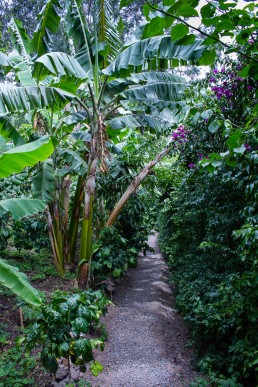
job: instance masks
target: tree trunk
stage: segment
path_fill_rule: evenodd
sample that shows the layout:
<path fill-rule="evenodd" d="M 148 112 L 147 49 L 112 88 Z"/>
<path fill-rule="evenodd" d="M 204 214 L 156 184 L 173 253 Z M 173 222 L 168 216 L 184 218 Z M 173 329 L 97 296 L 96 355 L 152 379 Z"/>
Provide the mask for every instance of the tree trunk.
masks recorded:
<path fill-rule="evenodd" d="M 127 202 L 143 181 L 150 173 L 155 165 L 170 152 L 171 148 L 165 148 L 151 161 L 145 166 L 142 170 L 134 179 L 134 180 L 129 186 L 116 205 L 109 217 L 107 221 L 105 226 L 108 227 L 112 226 L 115 222 L 118 216 Z"/>
<path fill-rule="evenodd" d="M 93 205 L 95 197 L 95 185 L 98 157 L 96 156 L 92 161 L 89 167 L 88 175 L 85 186 L 85 191 L 84 204 L 82 225 L 81 238 L 80 251 L 78 271 L 78 284 L 79 288 L 84 289 L 87 287 L 88 281 L 90 274 L 90 268 L 92 249 L 92 229 L 93 209 Z"/>

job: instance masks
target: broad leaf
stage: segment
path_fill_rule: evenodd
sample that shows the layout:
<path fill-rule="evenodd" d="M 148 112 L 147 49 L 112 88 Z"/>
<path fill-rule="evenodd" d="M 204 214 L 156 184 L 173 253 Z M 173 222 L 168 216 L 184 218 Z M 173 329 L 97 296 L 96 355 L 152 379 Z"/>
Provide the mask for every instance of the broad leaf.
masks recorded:
<path fill-rule="evenodd" d="M 35 53 L 37 57 L 38 57 L 46 53 L 51 51 L 51 46 L 52 42 L 49 31 L 50 32 L 54 33 L 58 30 L 60 22 L 60 17 L 58 13 L 58 9 L 60 6 L 58 0 L 47 0 L 42 9 L 39 15 L 38 14 L 39 22 L 37 28 L 32 38 L 30 45 L 30 52 Z"/>
<path fill-rule="evenodd" d="M 39 81 L 44 79 L 50 75 L 58 78 L 58 82 L 56 79 L 54 84 L 64 90 L 71 92 L 75 92 L 83 81 L 85 81 L 88 77 L 87 73 L 83 69 L 77 61 L 77 60 L 70 56 L 64 53 L 58 52 L 46 54 L 42 56 L 36 60 L 33 72 L 33 76 L 39 80 Z"/>
<path fill-rule="evenodd" d="M 25 274 L 20 272 L 17 268 L 8 264 L 4 261 L 0 259 L 0 284 L 8 288 L 24 300 L 30 304 L 38 306 L 42 303 L 41 298 L 37 290 L 30 285 L 27 278 Z"/>
<path fill-rule="evenodd" d="M 75 152 L 71 150 L 67 149 L 65 149 L 65 150 L 61 152 L 61 154 L 64 158 L 70 170 L 74 172 L 79 175 L 83 176 L 86 174 L 87 170 L 87 163 Z"/>
<path fill-rule="evenodd" d="M 169 121 L 161 119 L 163 118 L 154 117 L 150 115 L 146 115 L 142 114 L 138 115 L 134 114 L 130 114 L 132 115 L 127 115 L 118 117 L 113 119 L 109 122 L 110 126 L 114 129 L 120 129 L 129 128 L 133 129 L 140 128 L 142 129 L 147 128 L 145 129 L 151 128 L 158 131 L 164 131 L 171 127 L 172 123 Z M 171 113 L 171 117 L 173 116 Z"/>
<path fill-rule="evenodd" d="M 0 178 L 6 177 L 14 173 L 21 172 L 25 167 L 30 166 L 34 166 L 38 161 L 43 161 L 49 157 L 53 153 L 54 149 L 54 144 L 52 139 L 48 137 L 44 137 L 40 139 L 30 143 L 13 148 L 8 151 L 4 153 L 0 156 Z"/>
<path fill-rule="evenodd" d="M 180 60 L 180 64 L 194 63 L 198 65 L 198 61 L 206 50 L 206 47 L 202 46 L 200 40 L 196 40 L 192 45 L 186 46 L 177 45 L 173 43 L 170 36 L 159 36 L 142 40 L 132 44 L 119 54 L 115 61 L 110 64 L 103 72 L 107 75 L 113 75 L 121 73 L 123 75 L 130 74 L 134 69 L 139 67 L 146 68 L 146 64 L 151 60 L 159 58 L 169 60 L 175 59 Z"/>
<path fill-rule="evenodd" d="M 135 100 L 139 101 L 140 100 L 144 100 L 144 101 L 148 100 L 153 103 L 161 101 L 174 101 L 182 99 L 184 93 L 186 89 L 186 83 L 162 82 L 157 82 L 155 83 L 148 83 L 147 85 L 141 86 L 131 87 L 122 94 L 131 101 Z"/>
<path fill-rule="evenodd" d="M 45 161 L 40 167 L 38 171 L 33 180 L 32 187 L 32 191 L 35 197 L 39 198 L 45 201 L 46 202 L 50 202 L 53 198 L 54 189 L 55 175 L 54 170 L 50 162 L 46 161 Z"/>
<path fill-rule="evenodd" d="M 23 27 L 21 22 L 12 18 L 10 24 L 11 29 L 13 34 L 13 45 L 14 47 L 19 53 L 22 57 L 24 61 L 27 65 L 31 65 L 31 58 L 29 54 L 29 45 L 30 41 L 28 36 L 24 28 Z"/>
<path fill-rule="evenodd" d="M 36 199 L 18 198 L 13 198 L 15 199 L 10 199 L 0 200 L 0 207 L 6 211 L 10 212 L 14 219 L 19 219 L 23 217 L 32 215 L 36 213 L 44 211 L 46 208 L 46 203 L 40 200 Z"/>
<path fill-rule="evenodd" d="M 53 110 L 61 108 L 74 98 L 74 95 L 54 87 L 46 87 L 42 86 L 38 87 L 30 86 L 32 87 L 19 87 L 8 85 L 2 84 L 0 87 L 0 115 L 16 112 L 25 112 L 38 109 L 46 108 L 48 107 L 53 109 Z"/>
<path fill-rule="evenodd" d="M 7 139 L 11 139 L 13 142 L 15 146 L 23 145 L 25 142 L 21 135 L 18 132 L 15 128 L 10 121 L 8 117 L 2 116 L 0 116 L 0 135 L 5 138 Z"/>

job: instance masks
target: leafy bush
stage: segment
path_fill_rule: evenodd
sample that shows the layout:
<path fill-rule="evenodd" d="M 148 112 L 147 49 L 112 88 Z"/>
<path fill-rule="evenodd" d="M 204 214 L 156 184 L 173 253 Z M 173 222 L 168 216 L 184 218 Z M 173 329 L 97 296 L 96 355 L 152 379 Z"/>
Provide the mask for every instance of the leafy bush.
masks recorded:
<path fill-rule="evenodd" d="M 53 293 L 52 300 L 39 309 L 34 318 L 34 322 L 27 330 L 26 335 L 19 338 L 18 343 L 26 346 L 27 350 L 32 350 L 36 347 L 39 347 L 41 351 L 40 357 L 43 366 L 53 374 L 56 374 L 58 367 L 57 359 L 62 357 L 68 359 L 68 366 L 70 361 L 74 364 L 80 367 L 81 371 L 85 372 L 86 368 L 85 364 L 90 363 L 91 370 L 95 374 L 102 370 L 102 366 L 97 362 L 94 361 L 92 350 L 97 347 L 103 348 L 103 341 L 99 339 L 91 339 L 87 336 L 91 328 L 97 326 L 100 316 L 106 312 L 106 307 L 111 302 L 99 291 L 94 291 L 90 289 L 86 291 L 81 291 L 71 295 L 60 291 Z"/>
<path fill-rule="evenodd" d="M 172 282 L 176 285 L 178 307 L 191 327 L 194 336 L 199 345 L 200 370 L 209 375 L 209 384 L 216 386 L 256 386 L 258 366 L 257 312 L 258 308 L 257 299 L 258 292 L 257 247 L 258 240 L 257 225 L 258 220 L 257 213 L 257 110 L 251 110 L 255 103 L 254 88 L 254 80 L 243 80 L 237 77 L 237 65 L 229 63 L 211 79 L 212 89 L 203 91 L 206 100 L 200 99 L 198 104 L 192 108 L 188 123 L 190 130 L 190 140 L 179 157 L 181 179 L 175 178 L 171 186 L 160 187 L 164 201 L 159 214 L 160 246 L 167 256 L 172 272 Z M 232 80 L 226 84 L 225 76 L 230 77 L 230 67 L 232 67 Z M 239 95 L 244 96 L 240 101 Z M 213 89 L 216 82 L 217 88 Z"/>

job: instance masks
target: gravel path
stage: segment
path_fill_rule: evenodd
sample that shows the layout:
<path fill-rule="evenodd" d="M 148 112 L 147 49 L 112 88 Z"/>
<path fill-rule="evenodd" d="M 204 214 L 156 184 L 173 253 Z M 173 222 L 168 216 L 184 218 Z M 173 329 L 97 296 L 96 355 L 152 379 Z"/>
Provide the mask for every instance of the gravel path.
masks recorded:
<path fill-rule="evenodd" d="M 157 235 L 149 237 L 149 243 L 155 252 L 148 252 L 146 257 L 139 255 L 139 263 L 136 269 L 130 269 L 116 288 L 113 300 L 115 307 L 111 307 L 107 316 L 104 320 L 107 326 L 109 338 L 104 352 L 96 356 L 98 360 L 104 365 L 104 370 L 99 377 L 91 379 L 92 387 L 176 387 L 189 386 L 196 375 L 191 368 L 191 362 L 192 352 L 186 346 L 188 340 L 187 331 L 181 318 L 174 308 L 175 298 L 167 282 L 169 272 L 157 244 Z"/>

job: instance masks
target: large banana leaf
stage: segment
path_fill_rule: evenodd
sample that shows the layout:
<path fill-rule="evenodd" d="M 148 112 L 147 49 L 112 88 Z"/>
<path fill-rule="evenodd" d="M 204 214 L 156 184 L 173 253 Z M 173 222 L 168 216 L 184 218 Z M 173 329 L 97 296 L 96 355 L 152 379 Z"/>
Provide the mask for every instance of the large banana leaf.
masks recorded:
<path fill-rule="evenodd" d="M 31 58 L 29 54 L 29 47 L 30 41 L 28 36 L 24 28 L 23 27 L 21 22 L 12 18 L 10 23 L 10 27 L 12 31 L 13 43 L 14 48 L 17 50 L 22 57 L 24 61 L 27 65 L 31 65 Z"/>
<path fill-rule="evenodd" d="M 47 0 L 44 5 L 39 15 L 38 14 L 39 22 L 37 28 L 34 34 L 30 43 L 30 52 L 35 54 L 37 57 L 51 51 L 51 46 L 52 42 L 51 37 L 49 32 L 56 33 L 59 27 L 60 23 L 60 17 L 58 13 L 58 9 L 60 6 L 58 0 Z"/>
<path fill-rule="evenodd" d="M 151 128 L 157 131 L 165 131 L 172 126 L 172 122 L 167 120 L 149 115 L 139 114 L 141 115 L 132 114 L 128 114 L 128 115 L 117 117 L 109 121 L 110 126 L 114 129 L 119 129 L 129 128 L 133 129 L 140 128 L 144 129 L 145 128 Z M 171 111 L 171 118 L 173 116 Z"/>
<path fill-rule="evenodd" d="M 64 53 L 58 52 L 46 54 L 36 60 L 33 72 L 33 76 L 39 80 L 39 81 L 44 79 L 50 75 L 56 77 L 58 77 L 58 81 L 55 81 L 55 85 L 56 85 L 62 89 L 71 92 L 75 92 L 83 81 L 84 81 L 88 78 L 87 74 L 77 61 L 77 60 L 70 56 Z"/>
<path fill-rule="evenodd" d="M 48 87 L 42 86 L 38 87 L 34 86 L 28 87 L 18 87 L 9 85 L 1 84 L 0 87 L 0 115 L 16 112 L 25 112 L 38 109 L 47 108 L 51 108 L 54 110 L 59 109 L 66 105 L 66 104 L 75 97 L 72 94 L 54 87 Z"/>
<path fill-rule="evenodd" d="M 8 56 L 2 52 L 0 52 L 0 68 L 2 67 L 6 67 L 10 66 L 10 63 L 8 59 Z"/>
<path fill-rule="evenodd" d="M 12 33 L 13 46 L 17 52 L 18 55 L 14 56 L 12 55 L 13 71 L 15 72 L 19 80 L 23 86 L 35 86 L 37 85 L 35 81 L 32 77 L 31 71 L 31 67 L 32 60 L 29 53 L 29 47 L 30 41 L 28 36 L 25 30 L 20 22 L 12 18 L 11 21 L 10 26 Z"/>
<path fill-rule="evenodd" d="M 187 84 L 185 78 L 182 77 L 172 73 L 173 72 L 165 71 L 149 71 L 147 72 L 135 73 L 131 75 L 128 79 L 129 81 L 137 84 L 140 83 L 145 83 L 164 82 L 173 82 L 179 84 Z"/>
<path fill-rule="evenodd" d="M 87 163 L 75 152 L 71 150 L 67 149 L 66 149 L 62 151 L 61 154 L 64 158 L 70 170 L 81 176 L 85 176 L 86 173 L 88 168 L 87 165 Z"/>
<path fill-rule="evenodd" d="M 54 189 L 55 177 L 55 173 L 53 167 L 49 161 L 45 161 L 40 167 L 38 171 L 33 180 L 32 187 L 32 191 L 35 197 L 39 198 L 45 201 L 45 202 L 49 202 L 53 199 Z"/>
<path fill-rule="evenodd" d="M 2 116 L 0 116 L 0 135 L 5 138 L 7 139 L 11 139 L 13 142 L 15 146 L 23 145 L 25 142 L 21 135 L 18 132 L 15 128 L 10 121 L 8 117 Z"/>
<path fill-rule="evenodd" d="M 0 258 L 0 284 L 8 288 L 22 299 L 30 304 L 37 306 L 41 305 L 42 301 L 40 296 L 37 290 L 30 285 L 27 278 L 25 274 L 20 272 L 17 268 L 8 264 Z"/>
<path fill-rule="evenodd" d="M 105 69 L 102 71 L 107 75 L 118 75 L 120 74 L 124 76 L 128 75 L 139 66 L 144 69 L 146 67 L 147 63 L 154 59 L 180 60 L 180 64 L 192 63 L 196 64 L 207 48 L 201 45 L 201 40 L 196 40 L 192 45 L 182 46 L 172 43 L 171 36 L 156 36 L 158 37 L 147 38 L 132 44 L 119 54 L 117 58 Z"/>
<path fill-rule="evenodd" d="M 162 82 L 157 82 L 155 83 L 148 83 L 147 85 L 141 86 L 132 87 L 125 91 L 122 95 L 131 101 L 135 100 L 140 101 L 140 100 L 149 101 L 149 104 L 157 102 L 168 101 L 173 101 L 182 100 L 183 96 L 186 89 L 186 83 Z"/>
<path fill-rule="evenodd" d="M 53 153 L 54 149 L 54 144 L 52 139 L 48 137 L 44 137 L 40 139 L 30 143 L 13 148 L 4 153 L 0 157 L 0 178 L 6 177 L 14 173 L 18 173 L 22 171 L 25 167 L 30 166 L 34 166 L 38 161 L 43 161 L 49 157 Z"/>
<path fill-rule="evenodd" d="M 71 0 L 67 2 L 66 30 L 68 36 L 73 39 L 73 42 L 77 50 L 82 50 L 77 60 L 87 73 L 89 70 L 92 75 L 93 73 L 93 68 L 91 56 L 91 37 L 89 32 L 87 28 L 87 22 L 84 15 L 82 8 L 82 0 Z"/>
<path fill-rule="evenodd" d="M 10 212 L 14 219 L 19 219 L 23 217 L 32 215 L 38 212 L 41 212 L 45 210 L 47 205 L 44 201 L 36 199 L 20 198 L 12 198 L 14 199 L 10 199 L 0 200 L 0 207 L 6 211 Z"/>
<path fill-rule="evenodd" d="M 137 84 L 148 84 L 148 83 L 152 84 L 156 82 L 166 82 L 180 84 L 187 84 L 185 79 L 182 77 L 174 74 L 168 71 L 147 71 L 149 72 L 134 73 L 129 76 L 131 77 L 123 78 L 117 78 L 108 82 L 107 81 L 107 86 L 108 90 L 114 93 L 120 93 L 127 89 L 130 86 Z"/>
<path fill-rule="evenodd" d="M 98 32 L 99 42 L 105 42 L 105 47 L 106 55 L 103 55 L 108 59 L 109 63 L 114 60 L 122 46 L 122 40 L 120 35 L 119 37 L 118 26 L 118 21 L 114 20 L 112 7 L 110 0 L 99 0 L 98 5 L 99 5 L 98 10 L 97 24 Z M 106 62 L 105 58 L 104 65 Z"/>

